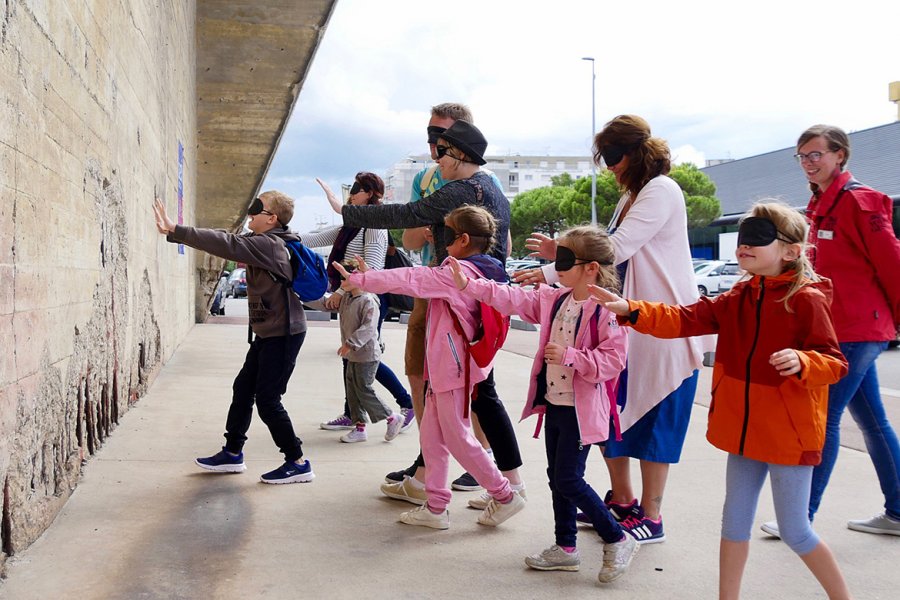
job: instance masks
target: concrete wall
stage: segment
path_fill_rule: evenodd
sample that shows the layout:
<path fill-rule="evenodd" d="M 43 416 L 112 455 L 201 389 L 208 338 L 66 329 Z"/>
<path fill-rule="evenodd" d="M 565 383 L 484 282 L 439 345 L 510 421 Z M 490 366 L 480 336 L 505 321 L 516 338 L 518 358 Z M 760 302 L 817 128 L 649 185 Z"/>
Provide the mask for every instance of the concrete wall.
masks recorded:
<path fill-rule="evenodd" d="M 160 241 L 153 225 L 151 203 L 158 193 L 176 213 L 180 143 L 183 148 L 184 222 L 193 222 L 196 172 L 195 2 L 145 2 L 141 0 L 5 0 L 0 3 L 0 345 L 0 485 L 2 489 L 2 553 L 7 555 L 23 549 L 44 530 L 75 486 L 84 461 L 97 450 L 129 406 L 142 395 L 155 372 L 194 323 L 195 254 Z"/>

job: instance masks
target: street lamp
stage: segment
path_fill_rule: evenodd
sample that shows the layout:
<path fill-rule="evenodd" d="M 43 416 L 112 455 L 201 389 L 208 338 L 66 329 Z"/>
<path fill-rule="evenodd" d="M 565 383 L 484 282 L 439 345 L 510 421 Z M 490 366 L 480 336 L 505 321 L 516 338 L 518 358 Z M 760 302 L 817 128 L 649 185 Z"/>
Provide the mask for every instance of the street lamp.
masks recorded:
<path fill-rule="evenodd" d="M 592 169 L 591 207 L 591 225 L 597 226 L 596 203 L 596 165 L 592 157 L 591 161 Z M 595 70 L 594 71 L 595 59 L 592 57 L 583 57 L 582 60 L 590 61 L 592 70 L 592 123 L 591 144 L 593 144 L 595 133 Z"/>

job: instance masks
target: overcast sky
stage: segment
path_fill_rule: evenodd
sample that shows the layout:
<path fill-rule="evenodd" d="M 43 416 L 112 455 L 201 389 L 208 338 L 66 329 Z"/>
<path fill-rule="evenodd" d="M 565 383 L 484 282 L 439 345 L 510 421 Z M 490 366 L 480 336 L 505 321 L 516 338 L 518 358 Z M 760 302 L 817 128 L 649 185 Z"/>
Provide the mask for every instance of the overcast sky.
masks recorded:
<path fill-rule="evenodd" d="M 431 105 L 447 101 L 466 102 L 489 143 L 488 154 L 588 155 L 591 139 L 591 64 L 581 57 L 596 58 L 596 128 L 620 113 L 635 113 L 647 119 L 656 135 L 668 140 L 676 161 L 702 165 L 705 159 L 741 158 L 792 146 L 804 128 L 823 121 L 853 131 L 894 122 L 898 107 L 888 101 L 888 82 L 900 80 L 900 4 L 895 0 L 816 1 L 760 0 L 750 3 L 706 0 L 618 2 L 603 1 L 463 0 L 338 0 L 263 188 L 278 188 L 297 199 L 297 211 L 291 227 L 301 232 L 314 228 L 317 219 L 338 223 L 313 178 L 319 176 L 337 190 L 361 169 L 383 174 L 391 165 L 409 155 L 426 153 L 425 130 Z"/>

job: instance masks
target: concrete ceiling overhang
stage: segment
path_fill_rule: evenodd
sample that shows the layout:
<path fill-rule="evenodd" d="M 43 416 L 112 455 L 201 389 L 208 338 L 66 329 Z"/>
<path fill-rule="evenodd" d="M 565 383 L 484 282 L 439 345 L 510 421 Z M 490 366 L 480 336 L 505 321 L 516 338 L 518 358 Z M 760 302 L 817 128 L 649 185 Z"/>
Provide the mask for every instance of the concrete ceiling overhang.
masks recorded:
<path fill-rule="evenodd" d="M 235 230 L 240 226 L 248 205 L 263 182 L 337 0 L 198 0 L 197 5 L 197 191 L 196 218 L 198 226 Z"/>

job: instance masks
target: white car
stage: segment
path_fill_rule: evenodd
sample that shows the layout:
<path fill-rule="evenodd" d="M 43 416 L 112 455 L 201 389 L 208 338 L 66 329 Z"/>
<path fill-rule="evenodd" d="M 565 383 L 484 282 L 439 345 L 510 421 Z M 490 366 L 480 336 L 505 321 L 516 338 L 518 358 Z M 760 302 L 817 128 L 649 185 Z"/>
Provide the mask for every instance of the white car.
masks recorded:
<path fill-rule="evenodd" d="M 706 296 L 717 293 L 719 284 L 718 279 L 718 275 L 725 263 L 725 261 L 711 260 L 701 263 L 695 264 L 694 269 L 695 278 L 698 289 L 701 296 Z"/>
<path fill-rule="evenodd" d="M 507 259 L 505 269 L 510 278 L 514 272 L 525 269 L 529 269 L 541 266 L 542 262 L 532 259 Z"/>

